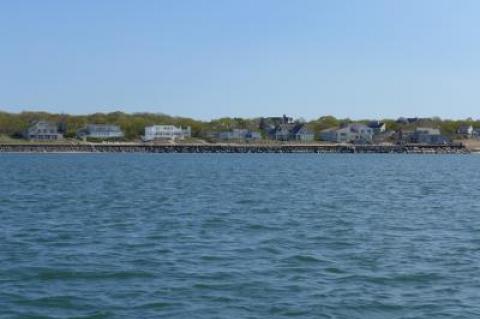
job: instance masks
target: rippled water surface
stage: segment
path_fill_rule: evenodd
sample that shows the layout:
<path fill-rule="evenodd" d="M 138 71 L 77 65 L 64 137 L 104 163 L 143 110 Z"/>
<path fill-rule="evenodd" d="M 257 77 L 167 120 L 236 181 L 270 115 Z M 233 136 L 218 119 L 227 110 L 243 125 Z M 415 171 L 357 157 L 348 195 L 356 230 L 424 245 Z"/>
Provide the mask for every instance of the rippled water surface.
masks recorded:
<path fill-rule="evenodd" d="M 257 154 L 207 154 L 109 155 L 52 154 L 48 155 L 0 155 L 0 318 L 432 318 L 480 318 L 480 156 Z"/>

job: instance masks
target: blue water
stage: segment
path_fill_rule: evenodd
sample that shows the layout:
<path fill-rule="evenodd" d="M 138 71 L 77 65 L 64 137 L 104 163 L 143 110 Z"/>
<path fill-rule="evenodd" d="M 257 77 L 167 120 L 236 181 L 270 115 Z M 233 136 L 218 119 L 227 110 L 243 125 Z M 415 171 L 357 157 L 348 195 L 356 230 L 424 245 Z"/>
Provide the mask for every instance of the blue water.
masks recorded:
<path fill-rule="evenodd" d="M 93 155 L 70 154 L 28 155 L 0 155 L 0 318 L 386 318 L 480 318 L 480 155 L 383 155 L 233 154 Z"/>

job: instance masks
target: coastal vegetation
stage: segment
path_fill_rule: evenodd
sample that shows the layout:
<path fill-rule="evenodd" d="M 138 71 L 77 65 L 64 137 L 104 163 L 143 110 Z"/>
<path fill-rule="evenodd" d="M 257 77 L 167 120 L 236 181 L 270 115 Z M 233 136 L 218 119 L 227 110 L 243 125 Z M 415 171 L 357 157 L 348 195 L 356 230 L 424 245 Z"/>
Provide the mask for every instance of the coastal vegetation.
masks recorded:
<path fill-rule="evenodd" d="M 43 120 L 59 123 L 64 129 L 64 136 L 68 138 L 75 137 L 77 130 L 90 123 L 103 124 L 112 124 L 120 126 L 124 133 L 126 140 L 137 140 L 143 135 L 146 126 L 158 124 L 169 124 L 184 127 L 191 127 L 192 137 L 197 138 L 208 139 L 209 133 L 225 130 L 238 129 L 259 130 L 262 118 L 221 118 L 208 121 L 204 121 L 183 117 L 176 117 L 158 113 L 125 113 L 121 112 L 103 113 L 97 113 L 85 115 L 76 115 L 41 112 L 26 112 L 16 113 L 0 112 L 0 135 L 3 140 L 9 140 L 13 138 L 21 138 L 24 132 L 32 122 Z M 470 125 L 474 128 L 480 128 L 480 120 L 469 119 L 459 120 L 441 119 L 437 117 L 431 118 L 421 118 L 414 121 L 404 121 L 397 119 L 380 119 L 392 130 L 411 130 L 417 127 L 431 127 L 440 129 L 442 133 L 448 136 L 453 136 L 461 125 Z M 351 123 L 369 123 L 368 119 L 362 120 L 338 119 L 332 116 L 323 116 L 310 121 L 305 121 L 306 125 L 313 130 L 316 136 L 323 130 Z"/>

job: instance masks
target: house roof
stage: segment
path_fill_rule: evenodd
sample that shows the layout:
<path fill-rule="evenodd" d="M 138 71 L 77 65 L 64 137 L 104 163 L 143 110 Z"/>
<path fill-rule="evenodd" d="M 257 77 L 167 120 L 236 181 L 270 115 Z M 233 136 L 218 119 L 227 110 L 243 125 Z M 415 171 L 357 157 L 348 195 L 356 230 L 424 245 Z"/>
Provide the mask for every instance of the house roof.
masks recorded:
<path fill-rule="evenodd" d="M 43 120 L 38 120 L 40 121 L 36 121 L 32 123 L 32 126 L 37 125 L 56 125 L 56 123 L 54 122 Z"/>
<path fill-rule="evenodd" d="M 415 132 L 424 134 L 435 135 L 440 135 L 440 130 L 436 128 L 425 128 L 419 127 L 417 128 L 416 128 Z"/>
<path fill-rule="evenodd" d="M 294 134 L 313 134 L 313 131 L 307 126 L 303 124 L 300 124 L 295 127 L 293 131 Z"/>
<path fill-rule="evenodd" d="M 99 132 L 112 131 L 119 132 L 121 131 L 120 127 L 116 125 L 102 124 L 88 124 L 85 129 L 90 132 Z"/>
<path fill-rule="evenodd" d="M 355 123 L 353 124 L 349 124 L 345 126 L 338 128 L 330 128 L 322 130 L 321 132 L 327 133 L 328 132 L 358 132 L 358 131 L 367 129 L 371 129 L 371 128 L 363 124 L 359 124 Z"/>
<path fill-rule="evenodd" d="M 36 121 L 32 123 L 29 127 L 29 129 L 43 128 L 54 129 L 58 129 L 57 123 L 52 122 L 48 121 L 40 120 L 41 121 Z"/>
<path fill-rule="evenodd" d="M 88 124 L 87 127 L 92 128 L 119 128 L 119 126 L 118 125 L 108 124 Z"/>
<path fill-rule="evenodd" d="M 367 126 L 373 129 L 379 129 L 386 125 L 385 124 L 384 122 L 376 121 L 371 121 L 373 122 L 369 122 Z"/>
<path fill-rule="evenodd" d="M 350 128 L 351 131 L 356 132 L 361 130 L 370 129 L 372 129 L 368 126 L 363 124 L 351 124 L 346 128 Z"/>

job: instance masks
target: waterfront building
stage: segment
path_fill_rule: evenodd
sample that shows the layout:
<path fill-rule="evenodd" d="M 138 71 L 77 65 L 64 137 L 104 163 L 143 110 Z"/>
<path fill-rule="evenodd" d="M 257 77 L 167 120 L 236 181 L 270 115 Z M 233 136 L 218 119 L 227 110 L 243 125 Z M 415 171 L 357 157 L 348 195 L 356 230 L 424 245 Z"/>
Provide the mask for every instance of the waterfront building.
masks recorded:
<path fill-rule="evenodd" d="M 191 128 L 189 127 L 185 128 L 179 127 L 172 125 L 154 125 L 152 126 L 145 127 L 145 132 L 144 141 L 165 140 L 183 140 L 187 138 L 191 137 Z"/>
<path fill-rule="evenodd" d="M 471 137 L 474 133 L 474 130 L 472 125 L 461 125 L 457 130 L 457 134 L 460 135 L 467 137 Z"/>
<path fill-rule="evenodd" d="M 275 128 L 273 132 L 274 136 L 274 139 L 280 141 L 287 141 L 291 139 L 291 131 L 292 131 L 294 127 L 294 123 L 283 123 L 281 124 L 280 124 Z"/>
<path fill-rule="evenodd" d="M 374 134 L 378 134 L 382 133 L 386 131 L 386 124 L 377 120 L 378 121 L 372 121 L 367 124 L 368 127 L 372 129 Z"/>
<path fill-rule="evenodd" d="M 393 138 L 397 144 L 406 144 L 411 143 L 411 138 L 414 133 L 414 131 L 412 130 L 406 130 L 401 128 L 397 131 L 396 131 L 393 137 Z"/>
<path fill-rule="evenodd" d="M 26 130 L 25 135 L 26 138 L 32 140 L 47 141 L 51 141 L 63 139 L 63 134 L 59 133 L 58 126 L 56 123 L 45 121 L 36 121 Z"/>
<path fill-rule="evenodd" d="M 373 129 L 365 125 L 361 124 L 349 124 L 343 127 L 335 129 L 327 129 L 320 132 L 320 139 L 324 141 L 343 143 L 371 143 L 374 133 Z"/>
<path fill-rule="evenodd" d="M 303 123 L 284 123 L 277 126 L 271 133 L 272 138 L 279 141 L 299 141 L 308 142 L 314 140 L 314 134 L 312 130 L 307 126 Z"/>
<path fill-rule="evenodd" d="M 260 133 L 253 131 L 252 131 L 245 129 L 232 129 L 234 130 L 219 132 L 217 135 L 218 139 L 225 140 L 259 140 L 262 138 Z"/>
<path fill-rule="evenodd" d="M 302 126 L 297 126 L 293 133 L 296 141 L 309 142 L 313 141 L 314 139 L 314 132 L 309 128 L 305 125 L 300 125 Z"/>
<path fill-rule="evenodd" d="M 80 138 L 85 138 L 106 139 L 116 139 L 123 138 L 124 134 L 119 126 L 115 125 L 101 124 L 88 124 L 87 126 L 77 131 L 77 136 Z"/>
<path fill-rule="evenodd" d="M 420 127 L 415 130 L 411 136 L 410 140 L 412 143 L 427 144 L 435 145 L 436 144 L 448 144 L 449 140 L 446 136 L 442 135 L 441 134 L 439 129 L 433 128 L 422 128 Z"/>
<path fill-rule="evenodd" d="M 473 129 L 472 137 L 477 138 L 479 138 L 480 136 L 480 129 L 476 128 Z"/>
<path fill-rule="evenodd" d="M 295 125 L 293 117 L 287 117 L 285 114 L 281 117 L 271 117 L 261 118 L 260 121 L 259 128 L 267 134 L 271 139 L 280 140 L 289 140 L 290 131 Z M 283 134 L 282 132 L 283 129 Z"/>
<path fill-rule="evenodd" d="M 260 121 L 260 129 L 264 131 L 271 139 L 279 141 L 303 141 L 305 142 L 314 140 L 314 134 L 312 130 L 304 123 L 298 121 L 294 121 L 294 119 L 285 115 L 281 117 L 272 117 L 262 118 Z"/>

